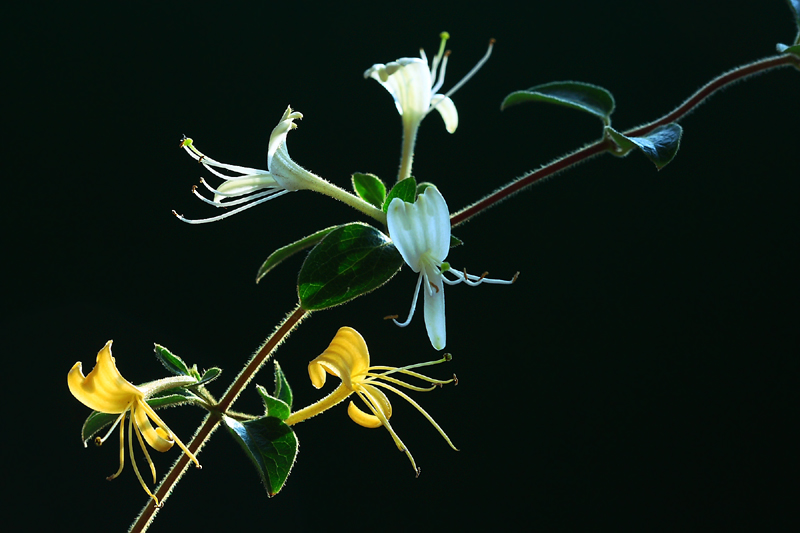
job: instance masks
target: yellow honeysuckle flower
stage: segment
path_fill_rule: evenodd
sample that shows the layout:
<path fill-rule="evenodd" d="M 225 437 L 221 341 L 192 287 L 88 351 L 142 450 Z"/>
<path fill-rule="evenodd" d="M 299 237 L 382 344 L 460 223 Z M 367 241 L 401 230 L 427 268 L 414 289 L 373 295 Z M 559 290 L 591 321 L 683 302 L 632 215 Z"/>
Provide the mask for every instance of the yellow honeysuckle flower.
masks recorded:
<path fill-rule="evenodd" d="M 309 378 L 317 389 L 325 384 L 327 373 L 340 378 L 342 382 L 336 390 L 318 402 L 292 414 L 284 423 L 291 425 L 301 422 L 320 413 L 341 402 L 354 393 L 367 405 L 370 413 L 365 412 L 351 401 L 348 407 L 348 414 L 355 423 L 368 428 L 386 427 L 398 448 L 407 455 L 418 477 L 420 471 L 412 455 L 389 423 L 392 412 L 391 402 L 381 389 L 389 390 L 404 399 L 417 409 L 433 426 L 453 449 L 457 450 L 447 435 L 426 411 L 397 387 L 418 391 L 430 391 L 442 385 L 457 381 L 455 377 L 449 380 L 437 380 L 411 370 L 451 360 L 448 353 L 439 360 L 398 368 L 386 366 L 370 366 L 370 357 L 365 340 L 357 331 L 349 327 L 341 327 L 324 352 L 308 364 Z M 414 386 L 390 375 L 395 373 L 409 376 L 431 383 L 429 388 Z"/>
<path fill-rule="evenodd" d="M 194 382 L 194 378 L 180 376 L 156 381 L 140 387 L 135 386 L 122 377 L 116 366 L 111 350 L 112 341 L 108 341 L 98 353 L 95 367 L 88 375 L 84 376 L 81 362 L 77 362 L 68 373 L 67 380 L 70 391 L 76 399 L 91 409 L 103 413 L 120 415 L 105 435 L 95 439 L 95 444 L 101 445 L 119 424 L 120 428 L 120 465 L 118 471 L 106 479 L 112 480 L 122 472 L 124 464 L 124 424 L 120 424 L 129 411 L 128 445 L 132 464 L 137 477 L 145 491 L 155 500 L 156 505 L 160 506 L 158 499 L 147 487 L 138 469 L 133 452 L 133 438 L 134 430 L 149 465 L 155 484 L 156 480 L 155 467 L 145 446 L 144 441 L 157 451 L 164 452 L 168 450 L 176 443 L 200 469 L 201 467 L 197 459 L 166 425 L 145 400 L 157 392 Z M 151 420 L 156 423 L 157 427 L 152 427 Z"/>

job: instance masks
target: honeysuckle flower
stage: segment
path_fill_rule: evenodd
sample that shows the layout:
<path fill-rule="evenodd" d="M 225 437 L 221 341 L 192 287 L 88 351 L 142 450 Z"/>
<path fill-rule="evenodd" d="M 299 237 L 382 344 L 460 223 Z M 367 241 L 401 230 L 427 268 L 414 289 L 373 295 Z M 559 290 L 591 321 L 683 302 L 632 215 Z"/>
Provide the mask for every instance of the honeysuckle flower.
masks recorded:
<path fill-rule="evenodd" d="M 150 491 L 142 477 L 136 463 L 133 450 L 133 438 L 134 432 L 149 464 L 154 484 L 156 480 L 155 467 L 145 446 L 145 441 L 154 449 L 160 452 L 166 452 L 176 443 L 200 469 L 201 467 L 197 459 L 167 426 L 145 400 L 149 397 L 161 391 L 195 382 L 194 378 L 179 376 L 155 381 L 139 387 L 133 385 L 120 374 L 111 353 L 112 340 L 108 342 L 98 353 L 95 367 L 88 375 L 84 376 L 81 362 L 77 362 L 68 373 L 67 382 L 72 395 L 89 408 L 102 413 L 120 415 L 105 435 L 95 439 L 95 444 L 99 446 L 104 442 L 118 425 L 120 426 L 120 463 L 118 471 L 106 479 L 112 480 L 121 474 L 124 466 L 124 419 L 128 414 L 128 446 L 134 471 L 143 488 L 159 507 L 159 502 L 155 495 Z M 151 420 L 157 425 L 154 429 Z"/>
<path fill-rule="evenodd" d="M 487 279 L 485 274 L 478 276 L 452 269 L 445 261 L 450 247 L 451 227 L 448 207 L 442 195 L 436 187 L 430 185 L 417 199 L 415 203 L 404 202 L 401 198 L 394 198 L 388 207 L 387 220 L 389 234 L 397 249 L 411 269 L 419 275 L 408 317 L 404 322 L 393 321 L 399 326 L 404 327 L 411 322 L 421 287 L 424 295 L 424 312 L 427 332 L 434 348 L 441 351 L 446 345 L 445 305 L 443 283 L 452 285 L 464 282 L 473 287 L 482 283 L 499 284 L 511 284 L 516 280 L 517 274 L 510 280 Z M 455 279 L 446 278 L 445 273 L 451 274 Z"/>
<path fill-rule="evenodd" d="M 435 108 L 442 115 L 448 133 L 454 133 L 458 125 L 458 116 L 455 106 L 450 97 L 480 69 L 490 56 L 495 40 L 491 40 L 486 54 L 465 77 L 444 94 L 436 92 L 442 87 L 450 52 L 445 50 L 445 44 L 449 37 L 448 32 L 442 32 L 439 50 L 429 66 L 425 51 L 420 49 L 421 58 L 401 58 L 386 64 L 375 64 L 364 72 L 364 78 L 372 78 L 379 82 L 392 96 L 403 123 L 403 153 L 398 180 L 404 179 L 410 175 L 414 146 L 419 123 Z"/>
<path fill-rule="evenodd" d="M 203 201 L 216 207 L 238 207 L 219 216 L 196 220 L 190 220 L 172 211 L 182 221 L 193 224 L 213 222 L 230 216 L 293 191 L 304 189 L 314 190 L 327 189 L 324 180 L 299 166 L 289 156 L 286 145 L 287 133 L 298 126 L 293 121 L 303 118 L 302 114 L 287 107 L 279 123 L 272 131 L 269 142 L 267 156 L 267 170 L 263 170 L 221 163 L 205 155 L 196 148 L 191 138 L 183 138 L 181 145 L 190 155 L 214 175 L 225 181 L 218 187 L 214 188 L 201 178 L 201 183 L 214 195 L 210 200 L 199 193 L 196 186 L 192 188 L 192 192 Z M 224 173 L 215 169 L 222 169 L 229 172 Z"/>
<path fill-rule="evenodd" d="M 433 426 L 453 449 L 457 450 L 447 435 L 423 408 L 397 387 L 418 391 L 430 391 L 442 385 L 457 381 L 455 377 L 449 380 L 437 380 L 416 372 L 411 369 L 442 363 L 450 359 L 449 353 L 439 360 L 398 368 L 386 366 L 370 366 L 370 356 L 365 340 L 357 331 L 349 327 L 342 327 L 323 353 L 309 363 L 308 370 L 312 384 L 319 389 L 325 384 L 327 373 L 340 378 L 342 382 L 331 394 L 314 404 L 294 413 L 284 421 L 289 426 L 317 415 L 344 400 L 355 393 L 369 409 L 369 413 L 363 411 L 352 400 L 348 406 L 348 414 L 353 421 L 364 427 L 370 428 L 385 427 L 389 432 L 397 447 L 406 454 L 418 477 L 420 471 L 411 453 L 396 433 L 388 420 L 392 415 L 392 405 L 382 389 L 393 392 L 414 406 Z M 415 386 L 396 378 L 392 374 L 406 375 L 433 384 L 428 388 Z"/>

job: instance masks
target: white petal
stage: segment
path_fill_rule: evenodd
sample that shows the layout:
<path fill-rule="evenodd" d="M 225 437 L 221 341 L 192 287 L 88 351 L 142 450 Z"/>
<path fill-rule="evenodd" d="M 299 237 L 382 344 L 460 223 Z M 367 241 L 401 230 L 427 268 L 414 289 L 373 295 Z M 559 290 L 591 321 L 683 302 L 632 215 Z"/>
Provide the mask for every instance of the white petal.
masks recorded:
<path fill-rule="evenodd" d="M 430 186 L 417 199 L 416 205 L 420 211 L 420 215 L 429 221 L 426 226 L 426 233 L 427 247 L 432 257 L 441 263 L 448 256 L 450 246 L 451 226 L 448 206 L 440 192 L 436 187 Z"/>
<path fill-rule="evenodd" d="M 250 176 L 236 179 L 232 179 L 221 184 L 216 190 L 217 196 L 236 196 L 250 193 L 265 188 L 275 188 L 280 187 L 270 174 L 256 176 Z"/>
<path fill-rule="evenodd" d="M 421 261 L 425 255 L 439 264 L 445 259 L 449 251 L 450 239 L 450 227 L 449 212 L 445 201 L 438 189 L 431 186 L 412 204 L 396 198 L 391 202 L 387 211 L 387 224 L 390 236 L 404 260 L 416 273 L 422 268 Z"/>
<path fill-rule="evenodd" d="M 431 287 L 423 287 L 424 295 L 424 316 L 426 327 L 430 341 L 436 350 L 442 350 L 446 344 L 446 327 L 445 312 L 444 285 L 440 279 L 435 279 L 437 276 L 432 276 L 424 281 L 427 282 L 432 282 L 438 287 L 438 291 L 436 290 L 430 291 Z"/>
<path fill-rule="evenodd" d="M 450 98 L 440 94 L 435 94 L 431 100 L 431 106 L 435 108 L 441 115 L 446 127 L 447 131 L 452 134 L 456 131 L 458 124 L 458 115 L 454 104 Z"/>

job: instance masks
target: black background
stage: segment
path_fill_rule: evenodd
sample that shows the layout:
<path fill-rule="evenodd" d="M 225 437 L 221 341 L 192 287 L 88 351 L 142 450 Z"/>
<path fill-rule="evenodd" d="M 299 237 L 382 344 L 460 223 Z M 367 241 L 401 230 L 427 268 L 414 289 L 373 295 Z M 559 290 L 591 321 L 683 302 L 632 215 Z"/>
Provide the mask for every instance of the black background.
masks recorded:
<path fill-rule="evenodd" d="M 104 481 L 118 467 L 116 446 L 82 449 L 78 430 L 88 411 L 69 395 L 64 376 L 78 359 L 88 372 L 98 350 L 111 338 L 119 368 L 132 383 L 164 376 L 151 351 L 156 341 L 199 366 L 226 369 L 213 391 L 220 394 L 246 358 L 296 303 L 294 280 L 301 259 L 289 260 L 256 286 L 254 272 L 272 250 L 322 227 L 362 218 L 350 208 L 309 192 L 296 192 L 218 223 L 192 227 L 174 219 L 172 208 L 194 219 L 217 214 L 188 193 L 203 172 L 177 145 L 183 133 L 218 161 L 264 168 L 267 138 L 288 103 L 305 115 L 288 146 L 293 160 L 344 188 L 353 171 L 372 172 L 391 182 L 399 158 L 401 123 L 388 94 L 361 73 L 372 64 L 437 49 L 439 31 L 450 31 L 452 54 L 445 90 L 471 68 L 492 36 L 499 41 L 489 64 L 453 98 L 462 120 L 455 135 L 447 135 L 437 115 L 422 124 L 413 174 L 438 185 L 453 210 L 601 134 L 600 121 L 570 110 L 531 105 L 498 111 L 505 94 L 547 81 L 573 79 L 604 85 L 617 97 L 614 125 L 623 130 L 664 114 L 717 73 L 773 53 L 775 42 L 790 42 L 796 32 L 784 2 L 680 2 L 416 4 L 320 5 L 304 2 L 117 4 L 28 3 L 7 12 L 4 23 L 3 320 L 5 383 L 4 461 L 14 509 L 33 504 L 28 530 L 125 529 L 146 500 L 128 464 L 120 479 Z M 350 422 L 343 406 L 297 427 L 300 456 L 283 492 L 269 501 L 248 461 L 225 432 L 218 432 L 200 456 L 203 471 L 190 470 L 155 521 L 154 532 L 175 528 L 407 529 L 518 526 L 547 530 L 612 528 L 641 530 L 788 529 L 796 519 L 798 492 L 798 191 L 797 162 L 800 72 L 784 68 L 728 89 L 683 121 L 684 137 L 677 159 L 659 173 L 639 153 L 622 160 L 604 155 L 512 198 L 454 232 L 466 243 L 447 258 L 455 266 L 504 278 L 522 272 L 515 286 L 449 287 L 447 293 L 450 366 L 431 373 L 458 373 L 460 385 L 417 397 L 462 450 L 454 453 L 413 409 L 397 398 L 393 423 L 423 469 L 419 480 L 383 430 L 366 430 Z M 406 267 L 386 287 L 342 307 L 312 315 L 277 353 L 301 407 L 319 398 L 304 369 L 343 324 L 361 330 L 377 364 L 401 365 L 433 358 L 421 314 L 403 331 L 381 317 L 406 312 L 416 278 Z M 188 406 L 162 415 L 186 442 L 203 413 Z M 251 388 L 236 407 L 256 411 L 261 404 Z M 178 455 L 172 451 L 155 459 L 161 474 Z M 254 381 L 271 385 L 268 369 Z"/>

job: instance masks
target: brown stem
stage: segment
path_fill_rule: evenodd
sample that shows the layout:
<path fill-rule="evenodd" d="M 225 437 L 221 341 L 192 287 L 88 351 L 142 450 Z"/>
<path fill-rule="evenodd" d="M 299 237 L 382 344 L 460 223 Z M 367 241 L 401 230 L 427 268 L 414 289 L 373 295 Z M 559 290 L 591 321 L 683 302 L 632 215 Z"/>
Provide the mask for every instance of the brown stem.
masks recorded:
<path fill-rule="evenodd" d="M 692 111 L 705 100 L 718 91 L 733 83 L 753 75 L 783 66 L 794 66 L 800 69 L 800 58 L 791 54 L 770 57 L 736 68 L 717 77 L 706 84 L 671 112 L 649 123 L 624 132 L 625 136 L 642 136 L 662 125 L 678 121 Z M 523 177 L 516 179 L 475 203 L 451 215 L 451 226 L 455 227 L 521 190 L 543 179 L 596 156 L 614 146 L 610 140 L 602 139 L 555 161 Z"/>
<path fill-rule="evenodd" d="M 186 448 L 196 456 L 218 425 L 227 409 L 231 406 L 254 376 L 275 350 L 288 336 L 291 332 L 309 313 L 298 305 L 283 321 L 238 375 L 221 400 L 206 417 Z M 183 452 L 156 489 L 154 493 L 163 506 L 175 486 L 186 471 L 190 463 L 189 456 Z M 128 531 L 134 533 L 140 533 L 146 531 L 159 509 L 155 505 L 154 500 L 150 499 Z"/>

